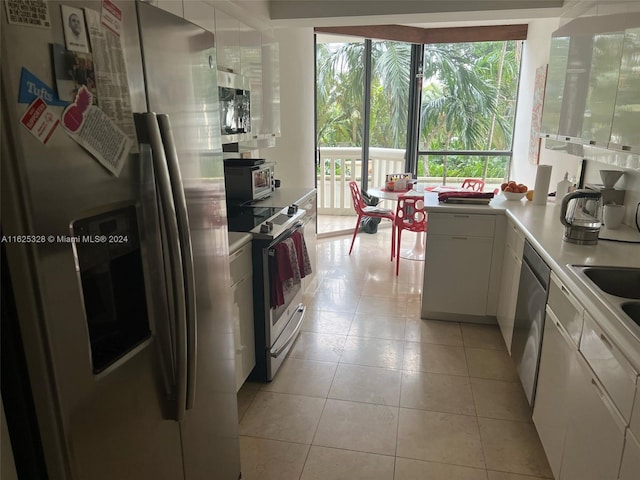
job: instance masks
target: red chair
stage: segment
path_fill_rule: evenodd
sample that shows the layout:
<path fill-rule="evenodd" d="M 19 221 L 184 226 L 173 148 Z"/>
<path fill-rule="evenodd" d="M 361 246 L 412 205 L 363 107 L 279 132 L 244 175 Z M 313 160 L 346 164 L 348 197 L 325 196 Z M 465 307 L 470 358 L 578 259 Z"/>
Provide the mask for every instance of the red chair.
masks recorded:
<path fill-rule="evenodd" d="M 352 197 L 354 208 L 358 216 L 349 252 L 349 256 L 352 251 L 356 236 L 360 227 L 361 219 L 365 217 L 371 217 L 391 220 L 392 224 L 392 235 L 391 260 L 393 260 L 395 256 L 395 215 L 391 210 L 375 206 L 368 206 L 364 204 L 358 184 L 354 181 L 350 181 L 349 185 Z"/>
<path fill-rule="evenodd" d="M 476 179 L 470 179 L 468 178 L 463 181 L 461 188 L 464 189 L 470 189 L 477 192 L 482 192 L 486 183 L 482 180 Z"/>
<path fill-rule="evenodd" d="M 406 230 L 414 232 L 426 232 L 426 214 L 424 210 L 424 202 L 423 197 L 411 196 L 399 196 L 395 218 L 395 226 L 397 234 L 397 239 L 396 243 L 398 252 L 396 259 L 396 276 L 399 272 L 399 268 L 401 237 L 402 231 Z"/>

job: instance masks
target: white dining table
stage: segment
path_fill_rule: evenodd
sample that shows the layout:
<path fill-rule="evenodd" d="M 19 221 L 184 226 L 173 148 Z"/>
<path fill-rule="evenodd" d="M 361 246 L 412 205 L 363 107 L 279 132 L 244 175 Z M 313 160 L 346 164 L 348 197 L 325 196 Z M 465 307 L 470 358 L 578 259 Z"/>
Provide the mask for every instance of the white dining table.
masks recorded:
<path fill-rule="evenodd" d="M 400 257 L 409 260 L 424 260 L 425 256 L 425 232 L 417 232 L 415 238 L 414 244 L 410 247 L 400 250 Z M 400 196 L 407 196 L 424 197 L 424 191 L 420 192 L 415 190 L 393 191 L 389 191 L 383 188 L 377 187 L 367 188 L 367 193 L 376 197 L 382 200 L 386 200 L 397 201 Z"/>

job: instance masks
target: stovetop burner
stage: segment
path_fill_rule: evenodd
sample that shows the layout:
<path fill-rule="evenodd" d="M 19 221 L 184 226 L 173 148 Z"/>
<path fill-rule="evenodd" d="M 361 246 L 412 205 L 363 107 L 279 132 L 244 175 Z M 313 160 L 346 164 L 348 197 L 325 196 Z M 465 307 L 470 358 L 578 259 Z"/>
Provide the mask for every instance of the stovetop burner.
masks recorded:
<path fill-rule="evenodd" d="M 227 207 L 228 227 L 229 231 L 242 232 L 248 232 L 279 212 L 282 208 L 258 206 L 251 206 L 229 205 Z"/>

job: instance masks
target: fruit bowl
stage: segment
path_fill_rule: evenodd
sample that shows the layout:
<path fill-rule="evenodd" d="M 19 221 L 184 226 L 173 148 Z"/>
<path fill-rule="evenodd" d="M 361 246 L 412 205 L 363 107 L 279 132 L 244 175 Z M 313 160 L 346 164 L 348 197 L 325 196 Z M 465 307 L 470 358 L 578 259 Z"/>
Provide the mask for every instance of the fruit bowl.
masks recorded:
<path fill-rule="evenodd" d="M 517 201 L 522 199 L 526 194 L 526 192 L 522 192 L 518 193 L 514 192 L 502 191 L 501 193 L 504 195 L 507 200 L 513 201 Z"/>

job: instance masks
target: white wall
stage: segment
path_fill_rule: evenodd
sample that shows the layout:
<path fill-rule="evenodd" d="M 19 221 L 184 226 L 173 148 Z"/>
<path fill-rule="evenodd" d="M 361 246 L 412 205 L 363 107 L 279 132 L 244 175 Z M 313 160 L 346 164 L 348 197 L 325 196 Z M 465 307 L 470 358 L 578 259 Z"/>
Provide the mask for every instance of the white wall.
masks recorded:
<path fill-rule="evenodd" d="M 276 178 L 280 179 L 283 187 L 315 187 L 314 148 L 314 139 L 314 44 L 313 29 L 309 27 L 275 29 L 274 33 L 279 43 L 280 55 L 281 138 L 277 138 L 275 147 L 260 150 L 260 154 L 269 160 L 276 162 Z"/>
<path fill-rule="evenodd" d="M 523 53 L 521 68 L 520 90 L 518 99 L 517 114 L 515 125 L 513 153 L 513 161 L 511 170 L 510 179 L 533 187 L 535 179 L 537 165 L 529 161 L 529 149 L 531 126 L 534 87 L 536 70 L 542 66 L 548 64 L 549 59 L 550 43 L 552 32 L 558 28 L 559 19 L 539 19 L 529 23 L 528 34 Z M 545 156 L 541 153 L 540 163 L 545 163 Z M 552 178 L 552 185 L 558 182 Z M 575 172 L 575 167 L 570 171 Z"/>

